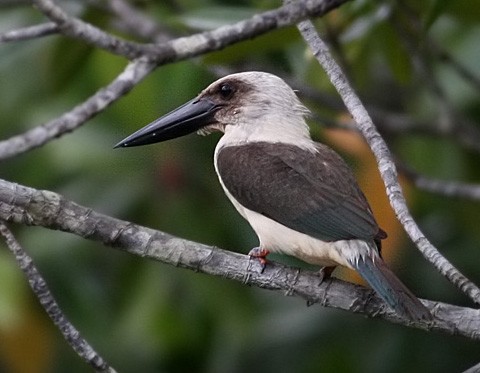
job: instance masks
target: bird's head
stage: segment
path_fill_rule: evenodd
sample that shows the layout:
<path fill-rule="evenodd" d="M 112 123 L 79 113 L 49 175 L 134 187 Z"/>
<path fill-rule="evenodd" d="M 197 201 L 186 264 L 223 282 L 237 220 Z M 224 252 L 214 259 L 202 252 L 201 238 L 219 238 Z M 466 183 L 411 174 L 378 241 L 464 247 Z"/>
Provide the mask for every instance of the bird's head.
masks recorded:
<path fill-rule="evenodd" d="M 268 123 L 290 123 L 283 127 L 304 125 L 303 117 L 308 114 L 308 110 L 301 104 L 294 91 L 280 78 L 272 74 L 261 72 L 244 72 L 226 76 L 214 82 L 204 90 L 195 98 L 137 131 L 118 143 L 115 147 L 129 147 L 155 143 L 186 135 L 196 131 L 200 134 L 208 134 L 214 131 L 226 132 L 229 128 L 240 127 L 253 131 L 257 128 Z M 289 128 L 278 128 L 279 132 Z"/>

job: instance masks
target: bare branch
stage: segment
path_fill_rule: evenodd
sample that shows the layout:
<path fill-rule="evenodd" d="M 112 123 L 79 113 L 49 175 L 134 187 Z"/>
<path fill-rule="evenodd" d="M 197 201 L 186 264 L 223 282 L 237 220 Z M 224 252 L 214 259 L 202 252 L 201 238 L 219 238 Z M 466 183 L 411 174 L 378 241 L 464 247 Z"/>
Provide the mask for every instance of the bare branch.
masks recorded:
<path fill-rule="evenodd" d="M 311 21 L 302 21 L 298 26 L 299 30 L 315 56 L 326 72 L 345 104 L 371 148 L 376 158 L 382 178 L 384 182 L 390 203 L 406 232 L 427 260 L 435 266 L 439 272 L 466 294 L 476 303 L 480 305 L 480 289 L 462 274 L 445 258 L 439 252 L 428 240 L 419 228 L 409 211 L 398 180 L 397 170 L 387 145 L 375 127 L 368 113 L 358 97 L 350 86 L 345 76 L 330 54 L 328 48 L 318 35 Z"/>
<path fill-rule="evenodd" d="M 93 367 L 96 372 L 106 372 L 115 373 L 114 369 L 110 367 L 107 363 L 92 347 L 85 339 L 81 337 L 79 331 L 70 322 L 64 314 L 50 291 L 46 282 L 34 264 L 32 259 L 24 250 L 4 223 L 0 219 L 0 235 L 3 236 L 8 247 L 14 256 L 19 266 L 25 274 L 28 280 L 29 285 L 45 311 L 60 331 L 65 339 L 74 351 L 84 360 Z"/>
<path fill-rule="evenodd" d="M 400 163 L 399 167 L 399 171 L 405 175 L 418 188 L 426 191 L 443 195 L 450 197 L 457 197 L 475 200 L 480 200 L 480 184 L 472 184 L 441 180 L 427 177 Z"/>
<path fill-rule="evenodd" d="M 372 290 L 336 279 L 330 279 L 321 283 L 317 273 L 285 266 L 271 262 L 262 273 L 259 263 L 250 260 L 248 256 L 228 251 L 175 237 L 163 232 L 157 231 L 104 215 L 70 201 L 58 194 L 50 191 L 41 191 L 5 181 L 0 180 L 0 219 L 20 224 L 42 226 L 50 229 L 61 230 L 92 240 L 100 241 L 105 244 L 141 257 L 145 257 L 169 264 L 271 290 L 281 291 L 290 296 L 297 296 L 306 300 L 308 304 L 319 303 L 323 306 L 341 309 L 352 312 L 385 319 L 391 322 L 422 329 L 435 330 L 450 334 L 457 334 L 475 340 L 480 340 L 480 314 L 478 310 L 450 305 L 441 302 L 423 301 L 435 318 L 434 322 L 413 324 L 408 320 L 402 319 L 386 306 L 383 302 Z"/>
<path fill-rule="evenodd" d="M 458 116 L 456 122 L 447 128 L 438 126 L 436 122 L 419 121 L 406 114 L 388 111 L 374 104 L 369 103 L 365 105 L 370 115 L 380 132 L 392 134 L 419 134 L 444 138 L 457 142 L 461 146 L 465 148 L 476 152 L 480 152 L 480 131 L 474 123 L 466 118 Z M 297 88 L 299 96 L 312 101 L 324 107 L 337 111 L 341 111 L 345 108 L 341 101 L 333 97 L 327 93 L 321 92 L 300 82 L 293 81 L 287 77 L 283 78 L 293 87 Z M 352 118 L 351 123 L 338 123 L 336 127 L 353 129 L 357 126 Z M 331 125 L 332 121 L 330 118 L 329 122 Z"/>
<path fill-rule="evenodd" d="M 109 34 L 98 28 L 77 18 L 71 17 L 52 1 L 48 0 L 33 0 L 34 5 L 45 15 L 52 21 L 57 24 L 61 33 L 70 37 L 77 38 L 94 45 L 100 48 L 125 57 L 129 59 L 134 59 L 139 57 L 148 51 L 148 46 L 137 43 L 124 40 Z"/>
<path fill-rule="evenodd" d="M 42 24 L 23 28 L 9 31 L 0 34 L 0 44 L 3 43 L 15 41 L 20 41 L 32 39 L 50 35 L 58 33 L 58 26 L 52 22 Z"/>
<path fill-rule="evenodd" d="M 204 54 L 208 52 L 222 49 L 237 42 L 252 38 L 272 30 L 285 27 L 290 26 L 303 19 L 309 17 L 320 17 L 350 0 L 301 0 L 290 4 L 287 4 L 274 10 L 258 14 L 247 20 L 239 22 L 233 25 L 223 26 L 211 31 L 205 32 L 187 37 L 180 38 L 168 43 L 157 44 L 155 48 L 155 54 L 152 56 L 158 64 L 164 64 L 170 62 L 193 57 Z"/>
<path fill-rule="evenodd" d="M 397 113 L 388 112 L 372 105 L 368 105 L 367 108 L 378 128 L 386 132 L 399 134 L 406 133 L 410 134 L 414 133 L 445 138 L 456 142 L 461 146 L 465 148 L 476 152 L 480 152 L 480 132 L 476 125 L 469 120 L 457 115 L 456 122 L 446 127 L 439 126 L 436 122 L 431 122 L 417 121 L 406 115 Z"/>
<path fill-rule="evenodd" d="M 48 17 L 58 25 L 61 32 L 67 36 L 80 39 L 95 46 L 125 57 L 132 59 L 142 56 L 147 56 L 153 60 L 159 65 L 181 60 L 195 56 L 222 49 L 229 45 L 258 36 L 274 29 L 290 26 L 307 17 L 316 17 L 321 16 L 350 0 L 303 0 L 280 7 L 274 10 L 258 14 L 249 19 L 231 25 L 220 27 L 214 30 L 176 39 L 172 41 L 155 44 L 142 44 L 126 41 L 104 32 L 96 27 L 81 20 L 70 16 L 50 0 L 34 0 L 34 4 Z"/>
<path fill-rule="evenodd" d="M 139 59 L 130 63 L 120 75 L 107 86 L 98 91 L 84 102 L 76 106 L 72 110 L 49 122 L 29 130 L 22 134 L 0 142 L 0 160 L 15 156 L 41 146 L 54 139 L 74 130 L 103 110 L 113 102 L 128 92 L 138 83 L 153 70 L 155 66 L 152 62 L 148 62 L 143 59 Z"/>

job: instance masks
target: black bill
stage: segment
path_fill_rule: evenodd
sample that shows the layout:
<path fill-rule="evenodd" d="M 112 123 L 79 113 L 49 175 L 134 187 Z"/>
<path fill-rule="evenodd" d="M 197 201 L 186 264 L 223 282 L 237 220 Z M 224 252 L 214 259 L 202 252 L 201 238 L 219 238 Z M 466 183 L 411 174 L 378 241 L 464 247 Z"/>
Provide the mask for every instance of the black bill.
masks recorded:
<path fill-rule="evenodd" d="M 168 140 L 183 136 L 192 133 L 213 122 L 215 112 L 218 110 L 219 106 L 209 99 L 201 98 L 195 98 L 176 109 L 147 125 L 116 144 L 114 148 L 123 147 L 130 147 L 151 144 Z"/>

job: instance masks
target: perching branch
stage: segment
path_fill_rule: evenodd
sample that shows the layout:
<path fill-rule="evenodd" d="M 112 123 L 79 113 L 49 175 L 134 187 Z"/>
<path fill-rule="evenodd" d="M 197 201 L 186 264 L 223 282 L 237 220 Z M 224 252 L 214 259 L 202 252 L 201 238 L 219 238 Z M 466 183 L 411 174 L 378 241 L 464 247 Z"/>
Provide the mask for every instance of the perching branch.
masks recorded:
<path fill-rule="evenodd" d="M 382 178 L 384 182 L 390 203 L 406 232 L 426 259 L 434 265 L 436 269 L 463 292 L 469 296 L 475 303 L 480 304 L 480 289 L 462 274 L 445 258 L 439 252 L 428 240 L 419 228 L 409 211 L 398 180 L 396 167 L 387 145 L 376 129 L 368 113 L 358 97 L 351 87 L 340 68 L 331 56 L 327 46 L 320 38 L 311 21 L 302 21 L 298 26 L 300 32 L 342 98 L 347 108 L 353 117 L 366 140 L 370 146 L 376 158 Z"/>
<path fill-rule="evenodd" d="M 169 234 L 103 215 L 66 199 L 59 194 L 49 191 L 43 191 L 0 180 L 0 219 L 19 224 L 42 226 L 46 228 L 68 232 L 87 239 L 99 241 L 106 245 L 139 256 L 169 264 L 271 290 L 281 291 L 290 296 L 297 296 L 306 300 L 308 304 L 318 303 L 326 307 L 336 308 L 373 317 L 379 317 L 394 323 L 424 329 L 441 331 L 445 333 L 459 335 L 475 340 L 480 340 L 480 314 L 478 310 L 431 301 L 423 301 L 434 317 L 434 322 L 413 324 L 408 320 L 402 319 L 383 303 L 372 290 L 333 278 L 320 283 L 318 273 L 269 262 L 264 272 L 261 271 L 260 264 L 247 256 L 175 237 Z"/>
<path fill-rule="evenodd" d="M 110 367 L 107 363 L 92 347 L 85 339 L 81 337 L 79 331 L 74 327 L 63 313 L 48 287 L 46 282 L 34 264 L 32 258 L 26 253 L 7 226 L 0 219 L 0 234 L 4 239 L 7 246 L 14 256 L 19 266 L 27 277 L 29 285 L 45 311 L 60 331 L 67 342 L 77 354 L 89 364 L 97 372 L 104 372 L 115 373 L 114 369 Z"/>

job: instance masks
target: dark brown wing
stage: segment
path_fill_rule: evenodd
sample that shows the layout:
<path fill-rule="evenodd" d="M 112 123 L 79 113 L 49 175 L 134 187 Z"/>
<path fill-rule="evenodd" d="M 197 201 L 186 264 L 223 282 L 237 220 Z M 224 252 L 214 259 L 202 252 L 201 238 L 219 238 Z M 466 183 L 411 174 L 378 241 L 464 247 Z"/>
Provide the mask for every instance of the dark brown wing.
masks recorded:
<path fill-rule="evenodd" d="M 262 214 L 290 228 L 325 241 L 332 241 L 357 238 L 367 240 L 384 238 L 385 234 L 377 225 L 370 208 L 350 169 L 340 156 L 325 145 L 317 144 L 317 153 L 287 144 L 260 142 L 222 148 L 217 157 L 217 166 L 223 183 L 234 198 L 247 208 Z"/>

